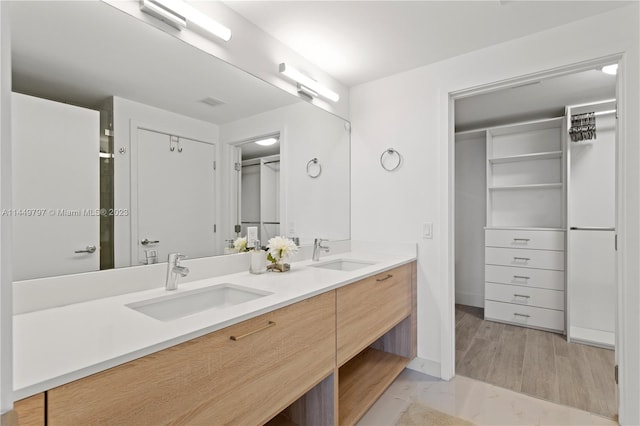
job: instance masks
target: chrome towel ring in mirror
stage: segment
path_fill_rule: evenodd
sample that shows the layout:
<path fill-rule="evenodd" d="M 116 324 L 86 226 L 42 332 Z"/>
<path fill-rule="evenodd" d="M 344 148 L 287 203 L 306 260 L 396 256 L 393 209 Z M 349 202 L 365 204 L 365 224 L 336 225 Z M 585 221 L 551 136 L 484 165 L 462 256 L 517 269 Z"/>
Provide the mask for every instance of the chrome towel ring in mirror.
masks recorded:
<path fill-rule="evenodd" d="M 316 178 L 319 177 L 322 171 L 321 165 L 318 159 L 317 158 L 313 158 L 307 163 L 306 167 L 307 175 L 312 178 Z"/>
<path fill-rule="evenodd" d="M 400 165 L 402 161 L 402 158 L 399 152 L 392 148 L 388 148 L 381 154 L 380 159 L 380 163 L 383 169 L 387 171 L 393 171 L 397 169 Z"/>

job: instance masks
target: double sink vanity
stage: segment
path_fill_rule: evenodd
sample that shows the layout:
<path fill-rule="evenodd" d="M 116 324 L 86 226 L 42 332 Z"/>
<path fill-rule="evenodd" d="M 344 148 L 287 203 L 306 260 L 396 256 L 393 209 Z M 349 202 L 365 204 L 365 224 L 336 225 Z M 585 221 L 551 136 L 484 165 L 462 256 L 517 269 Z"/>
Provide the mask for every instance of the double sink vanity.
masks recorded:
<path fill-rule="evenodd" d="M 293 262 L 291 272 L 253 275 L 247 269 L 237 272 L 179 284 L 177 291 L 167 292 L 164 287 L 106 297 L 21 314 L 14 316 L 14 382 L 19 425 L 152 424 L 216 425 L 221 424 L 253 425 L 268 424 L 332 425 L 354 425 L 416 354 L 416 253 L 390 254 L 353 250 L 325 257 L 319 262 L 304 260 Z M 236 259 L 248 258 L 247 254 L 239 254 Z"/>

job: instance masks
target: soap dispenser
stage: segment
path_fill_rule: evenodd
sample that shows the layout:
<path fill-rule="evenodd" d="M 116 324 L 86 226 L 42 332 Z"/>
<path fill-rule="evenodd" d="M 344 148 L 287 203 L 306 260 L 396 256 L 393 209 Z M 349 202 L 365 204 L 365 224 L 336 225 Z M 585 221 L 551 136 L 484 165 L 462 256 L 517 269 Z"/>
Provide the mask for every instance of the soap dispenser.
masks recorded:
<path fill-rule="evenodd" d="M 266 272 L 266 252 L 261 248 L 259 240 L 255 240 L 254 249 L 250 253 L 250 273 L 255 274 L 261 274 Z"/>

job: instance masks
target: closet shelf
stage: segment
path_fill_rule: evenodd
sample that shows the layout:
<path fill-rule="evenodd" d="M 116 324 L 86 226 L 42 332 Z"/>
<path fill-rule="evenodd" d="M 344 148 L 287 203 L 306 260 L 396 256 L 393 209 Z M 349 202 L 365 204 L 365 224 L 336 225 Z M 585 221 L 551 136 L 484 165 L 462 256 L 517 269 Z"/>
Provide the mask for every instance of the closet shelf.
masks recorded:
<path fill-rule="evenodd" d="M 552 159 L 558 159 L 562 157 L 562 151 L 551 151 L 547 152 L 543 152 L 526 154 L 509 156 L 490 158 L 488 159 L 489 163 L 496 164 L 514 162 L 535 160 Z"/>
<path fill-rule="evenodd" d="M 489 190 L 508 190 L 531 189 L 552 189 L 557 188 L 561 189 L 564 185 L 561 183 L 550 183 L 546 184 L 534 184 L 518 185 L 514 185 L 496 186 L 488 187 Z"/>

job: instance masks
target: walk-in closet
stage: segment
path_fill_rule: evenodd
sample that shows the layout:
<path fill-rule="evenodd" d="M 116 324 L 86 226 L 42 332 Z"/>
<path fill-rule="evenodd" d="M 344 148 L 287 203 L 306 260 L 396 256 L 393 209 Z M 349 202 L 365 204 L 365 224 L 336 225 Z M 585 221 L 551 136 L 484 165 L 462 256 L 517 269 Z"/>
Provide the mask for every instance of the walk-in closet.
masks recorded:
<path fill-rule="evenodd" d="M 599 68 L 558 76 L 459 99 L 455 103 L 455 228 L 456 374 L 465 376 L 611 418 L 617 414 L 615 371 L 616 261 L 616 75 Z"/>

